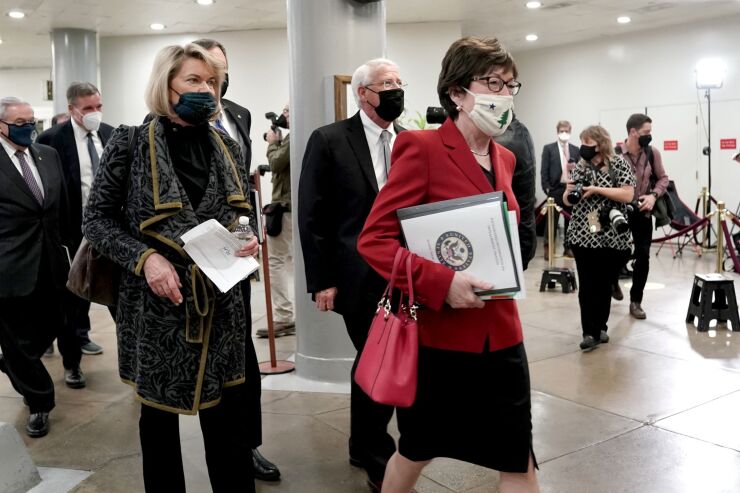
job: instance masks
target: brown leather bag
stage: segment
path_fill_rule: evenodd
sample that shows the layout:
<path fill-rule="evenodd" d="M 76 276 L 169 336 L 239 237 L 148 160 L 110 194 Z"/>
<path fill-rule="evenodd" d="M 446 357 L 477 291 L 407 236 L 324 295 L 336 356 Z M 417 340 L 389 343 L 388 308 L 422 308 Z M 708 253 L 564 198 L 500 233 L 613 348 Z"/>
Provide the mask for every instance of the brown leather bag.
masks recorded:
<path fill-rule="evenodd" d="M 108 306 L 117 306 L 121 272 L 121 267 L 94 249 L 84 237 L 75 255 L 71 265 L 66 286 L 72 293 L 86 300 Z M 128 184 L 130 176 L 131 161 L 138 131 L 138 127 L 132 126 L 128 128 L 129 136 L 129 141 L 127 157 L 127 176 L 122 197 L 127 196 Z"/>

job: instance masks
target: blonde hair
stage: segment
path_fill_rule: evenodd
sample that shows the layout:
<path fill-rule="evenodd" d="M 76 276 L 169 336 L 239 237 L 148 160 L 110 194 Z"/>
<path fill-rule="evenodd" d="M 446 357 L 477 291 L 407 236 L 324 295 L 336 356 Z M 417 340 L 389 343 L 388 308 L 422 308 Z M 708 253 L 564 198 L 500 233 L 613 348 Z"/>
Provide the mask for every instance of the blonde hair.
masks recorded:
<path fill-rule="evenodd" d="M 599 153 L 605 161 L 610 161 L 615 155 L 615 153 L 609 133 L 602 127 L 598 125 L 591 125 L 582 131 L 579 136 L 581 141 L 583 141 L 585 137 L 596 142 L 599 150 Z"/>
<path fill-rule="evenodd" d="M 187 58 L 191 58 L 203 61 L 214 73 L 216 78 L 216 93 L 214 97 L 219 101 L 220 95 L 219 91 L 225 76 L 225 65 L 203 48 L 192 43 L 182 46 L 174 45 L 165 47 L 156 55 L 146 91 L 146 103 L 150 111 L 154 114 L 171 118 L 177 118 L 169 98 L 170 84 L 175 75 L 179 72 L 183 63 Z M 216 114 L 220 113 L 220 102 L 219 109 Z"/>

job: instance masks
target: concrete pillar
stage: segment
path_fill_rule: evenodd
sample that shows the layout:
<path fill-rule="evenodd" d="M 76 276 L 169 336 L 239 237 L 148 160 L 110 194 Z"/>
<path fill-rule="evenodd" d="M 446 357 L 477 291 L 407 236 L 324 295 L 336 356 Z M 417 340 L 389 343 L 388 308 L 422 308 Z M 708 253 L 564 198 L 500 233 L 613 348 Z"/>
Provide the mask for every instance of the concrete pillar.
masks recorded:
<path fill-rule="evenodd" d="M 35 465 L 31 459 L 21 438 L 12 424 L 0 421 L 0 493 L 24 493 L 40 483 L 41 479 Z"/>
<path fill-rule="evenodd" d="M 66 90 L 72 82 L 89 82 L 99 86 L 98 38 L 96 31 L 79 29 L 54 29 L 51 34 L 53 70 L 54 113 L 67 112 Z"/>
<path fill-rule="evenodd" d="M 302 161 L 307 141 L 313 129 L 333 122 L 333 92 L 326 89 L 333 86 L 333 75 L 351 75 L 356 68 L 367 60 L 385 55 L 386 47 L 385 7 L 383 1 L 362 3 L 351 0 L 287 0 L 290 67 L 291 157 L 292 202 L 297 207 L 298 186 Z M 292 216 L 294 222 L 295 302 L 297 333 L 296 365 L 298 374 L 305 378 L 334 382 L 348 382 L 355 353 L 342 319 L 339 315 L 318 312 L 306 291 L 305 274 L 297 223 L 298 214 L 295 210 Z"/>

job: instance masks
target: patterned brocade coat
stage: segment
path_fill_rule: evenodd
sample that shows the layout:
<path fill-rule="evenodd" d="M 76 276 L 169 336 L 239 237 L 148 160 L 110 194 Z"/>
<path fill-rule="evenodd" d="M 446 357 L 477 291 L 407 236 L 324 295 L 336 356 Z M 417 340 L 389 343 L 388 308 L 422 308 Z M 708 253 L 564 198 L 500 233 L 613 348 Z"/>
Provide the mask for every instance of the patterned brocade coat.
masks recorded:
<path fill-rule="evenodd" d="M 181 235 L 212 217 L 231 230 L 240 215 L 249 214 L 247 174 L 237 142 L 210 129 L 210 141 L 213 146 L 208 185 L 198 209 L 194 210 L 170 160 L 162 124 L 156 118 L 140 127 L 131 159 L 130 176 L 127 187 L 128 128 L 121 126 L 114 132 L 103 153 L 84 216 L 84 235 L 97 250 L 123 267 L 116 318 L 120 378 L 135 388 L 137 399 L 150 406 L 176 413 L 191 414 L 220 403 L 222 388 L 245 382 L 245 352 L 246 330 L 245 309 L 239 285 L 226 293 L 220 293 L 193 263 L 182 247 Z M 144 261 L 154 252 L 161 254 L 175 266 L 181 282 L 184 301 L 180 306 L 154 294 L 147 284 L 143 271 Z"/>

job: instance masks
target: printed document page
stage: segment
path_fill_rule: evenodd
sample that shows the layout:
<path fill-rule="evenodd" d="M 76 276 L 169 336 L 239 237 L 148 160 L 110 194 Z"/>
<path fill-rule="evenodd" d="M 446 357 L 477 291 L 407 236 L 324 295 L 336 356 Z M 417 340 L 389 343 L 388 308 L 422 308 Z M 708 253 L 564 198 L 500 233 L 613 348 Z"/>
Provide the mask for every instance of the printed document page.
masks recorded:
<path fill-rule="evenodd" d="M 207 277 L 224 293 L 250 274 L 258 269 L 259 263 L 252 257 L 236 257 L 234 253 L 242 247 L 241 242 L 215 219 L 210 219 L 187 232 L 181 237 L 184 243 L 184 249 Z"/>
<path fill-rule="evenodd" d="M 523 265 L 519 240 L 519 236 L 517 224 L 517 217 L 515 211 L 508 211 L 509 229 L 514 250 L 514 254 L 518 276 L 520 281 L 520 291 L 514 293 L 499 295 L 478 295 L 482 300 L 487 301 L 501 299 L 510 299 L 521 300 L 526 298 L 526 284 L 524 278 Z"/>

